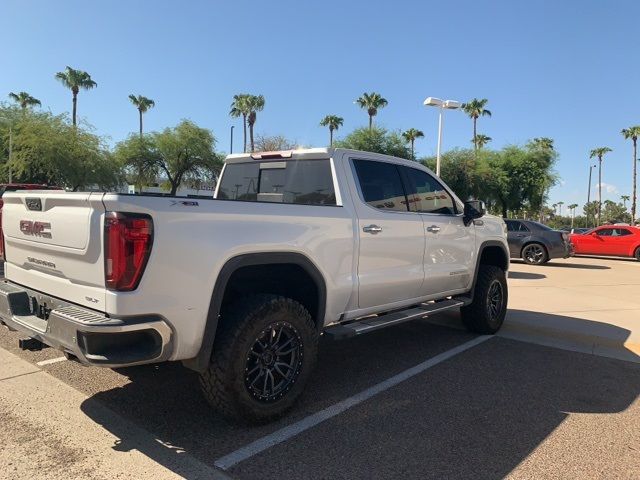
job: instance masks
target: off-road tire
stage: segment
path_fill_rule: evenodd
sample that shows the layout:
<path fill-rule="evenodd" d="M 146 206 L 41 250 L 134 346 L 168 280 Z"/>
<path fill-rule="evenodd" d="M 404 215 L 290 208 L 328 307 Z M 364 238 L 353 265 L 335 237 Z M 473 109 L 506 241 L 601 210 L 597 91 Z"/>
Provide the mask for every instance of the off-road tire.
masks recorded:
<path fill-rule="evenodd" d="M 461 308 L 461 318 L 463 323 L 468 330 L 475 333 L 486 334 L 494 334 L 501 328 L 506 314 L 508 298 L 507 284 L 505 271 L 498 267 L 491 265 L 480 265 L 474 291 L 473 302 L 469 305 Z M 490 305 L 491 303 L 491 297 L 495 296 L 496 289 L 500 291 L 501 299 L 499 307 L 492 309 Z"/>
<path fill-rule="evenodd" d="M 275 295 L 259 294 L 244 297 L 231 304 L 222 312 L 220 324 L 217 331 L 209 368 L 200 374 L 200 382 L 204 395 L 211 406 L 228 419 L 250 424 L 260 424 L 269 422 L 281 416 L 291 408 L 302 393 L 306 383 L 316 363 L 319 332 L 309 312 L 299 303 L 291 299 Z M 270 401 L 261 401 L 251 393 L 245 381 L 249 363 L 250 351 L 255 345 L 261 334 L 271 325 L 284 323 L 292 327 L 297 334 L 296 338 L 301 346 L 299 350 L 300 360 L 297 364 L 299 371 L 286 390 L 277 399 Z"/>
<path fill-rule="evenodd" d="M 542 244 L 535 242 L 527 244 L 523 247 L 521 256 L 524 262 L 531 265 L 541 265 L 546 263 L 549 261 L 549 257 L 548 253 L 546 249 Z M 535 249 L 535 255 L 533 255 L 534 251 Z"/>

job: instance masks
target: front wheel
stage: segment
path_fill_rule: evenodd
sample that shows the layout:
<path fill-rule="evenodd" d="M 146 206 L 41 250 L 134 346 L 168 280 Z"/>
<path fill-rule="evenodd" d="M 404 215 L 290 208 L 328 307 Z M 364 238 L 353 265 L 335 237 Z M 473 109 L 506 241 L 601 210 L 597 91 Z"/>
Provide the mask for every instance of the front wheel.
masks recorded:
<path fill-rule="evenodd" d="M 638 261 L 640 261 L 640 247 L 639 247 L 635 250 L 634 254 L 634 258 Z"/>
<path fill-rule="evenodd" d="M 470 331 L 482 334 L 494 334 L 500 329 L 506 316 L 508 296 L 508 290 L 505 272 L 501 268 L 491 265 L 480 265 L 474 291 L 473 302 L 469 305 L 461 308 L 461 318 L 466 328 Z"/>
<path fill-rule="evenodd" d="M 276 419 L 291 408 L 302 392 L 316 361 L 318 342 L 318 332 L 310 314 L 300 303 L 288 298 L 272 295 L 251 295 L 227 307 L 223 313 L 221 329 L 216 335 L 210 366 L 200 377 L 202 389 L 207 400 L 212 406 L 226 417 L 248 423 L 263 423 Z"/>
<path fill-rule="evenodd" d="M 527 263 L 533 265 L 540 265 L 545 263 L 549 260 L 548 255 L 544 246 L 538 243 L 532 243 L 525 246 L 522 251 L 522 259 Z"/>

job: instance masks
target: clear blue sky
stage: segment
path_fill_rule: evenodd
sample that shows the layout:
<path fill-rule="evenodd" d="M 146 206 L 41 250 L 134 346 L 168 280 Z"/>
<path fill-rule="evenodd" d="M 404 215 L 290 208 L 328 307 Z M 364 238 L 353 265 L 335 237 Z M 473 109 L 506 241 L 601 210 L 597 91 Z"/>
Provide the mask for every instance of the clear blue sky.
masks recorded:
<path fill-rule="evenodd" d="M 640 123 L 640 69 L 638 62 L 640 3 L 632 1 L 446 1 L 270 1 L 118 1 L 104 2 L 3 0 L 0 36 L 0 100 L 11 91 L 25 90 L 41 100 L 45 108 L 57 113 L 71 110 L 71 95 L 53 77 L 67 65 L 90 72 L 99 88 L 79 94 L 79 113 L 114 143 L 137 129 L 137 113 L 126 98 L 131 92 L 154 98 L 157 107 L 146 115 L 146 130 L 158 130 L 187 117 L 215 132 L 220 150 L 229 151 L 229 126 L 236 124 L 236 151 L 241 142 L 241 123 L 227 116 L 233 94 L 246 91 L 266 96 L 266 109 L 258 115 L 257 133 L 282 134 L 304 145 L 325 146 L 328 134 L 317 124 L 325 114 L 338 114 L 346 119 L 341 135 L 366 123 L 367 116 L 352 103 L 362 92 L 376 90 L 389 100 L 389 106 L 380 111 L 377 122 L 390 129 L 420 128 L 427 138 L 417 142 L 418 155 L 434 154 L 437 140 L 437 111 L 421 106 L 426 95 L 462 100 L 487 97 L 494 117 L 479 120 L 479 132 L 492 136 L 494 148 L 540 136 L 553 137 L 560 157 L 557 169 L 563 182 L 552 190 L 551 202 L 585 203 L 590 149 L 604 145 L 614 149 L 604 163 L 605 198 L 616 199 L 631 192 L 631 145 L 620 136 L 621 128 Z M 445 116 L 444 149 L 470 146 L 471 121 L 459 111 Z"/>

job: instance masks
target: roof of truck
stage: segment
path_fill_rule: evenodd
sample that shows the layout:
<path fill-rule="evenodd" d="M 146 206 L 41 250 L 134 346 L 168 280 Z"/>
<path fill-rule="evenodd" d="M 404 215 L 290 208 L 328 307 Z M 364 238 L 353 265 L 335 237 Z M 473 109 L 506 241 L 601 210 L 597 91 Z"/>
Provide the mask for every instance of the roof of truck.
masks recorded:
<path fill-rule="evenodd" d="M 375 157 L 381 159 L 392 160 L 396 162 L 416 165 L 415 161 L 410 160 L 377 153 L 361 151 L 352 149 L 322 147 L 324 148 L 312 148 L 264 152 L 245 153 L 233 154 L 226 156 L 225 163 L 239 163 L 256 160 L 281 160 L 285 161 L 291 159 L 301 160 L 324 159 L 330 157 L 334 158 L 336 153 L 345 153 L 362 154 L 368 157 Z"/>

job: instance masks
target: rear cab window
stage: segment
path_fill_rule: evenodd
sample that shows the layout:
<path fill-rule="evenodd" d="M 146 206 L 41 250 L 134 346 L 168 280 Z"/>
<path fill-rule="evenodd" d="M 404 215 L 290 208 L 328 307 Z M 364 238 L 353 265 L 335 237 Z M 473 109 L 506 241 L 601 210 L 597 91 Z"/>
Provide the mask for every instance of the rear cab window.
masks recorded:
<path fill-rule="evenodd" d="M 258 161 L 253 161 L 237 163 L 228 163 L 225 167 L 218 190 L 217 198 L 229 200 L 294 204 L 336 206 L 336 197 L 330 159 L 314 160 Z"/>

